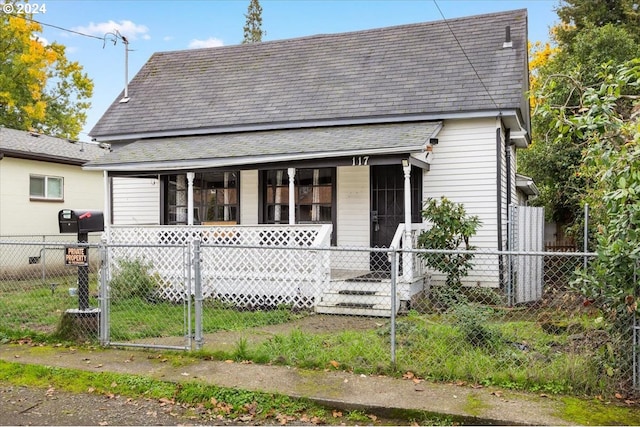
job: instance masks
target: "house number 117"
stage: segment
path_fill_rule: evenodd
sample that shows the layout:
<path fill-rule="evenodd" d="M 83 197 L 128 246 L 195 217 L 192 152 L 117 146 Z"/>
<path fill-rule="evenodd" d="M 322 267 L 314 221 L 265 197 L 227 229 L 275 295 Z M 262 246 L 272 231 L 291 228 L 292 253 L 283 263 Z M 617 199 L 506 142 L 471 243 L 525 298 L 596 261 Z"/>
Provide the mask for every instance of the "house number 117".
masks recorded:
<path fill-rule="evenodd" d="M 357 156 L 352 157 L 352 166 L 367 166 L 368 164 L 369 156 Z"/>

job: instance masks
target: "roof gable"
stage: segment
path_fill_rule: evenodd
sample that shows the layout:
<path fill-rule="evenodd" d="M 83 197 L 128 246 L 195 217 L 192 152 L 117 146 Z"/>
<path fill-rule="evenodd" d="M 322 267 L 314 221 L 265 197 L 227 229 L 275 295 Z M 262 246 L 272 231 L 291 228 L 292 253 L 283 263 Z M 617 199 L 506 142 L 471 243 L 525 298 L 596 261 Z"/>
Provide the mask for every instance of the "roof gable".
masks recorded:
<path fill-rule="evenodd" d="M 154 54 L 128 85 L 128 103 L 120 103 L 118 97 L 92 130 L 91 135 L 99 139 L 127 139 L 165 132 L 169 135 L 189 134 L 199 130 L 211 133 L 236 127 L 285 128 L 296 124 L 322 121 L 359 119 L 520 108 L 527 88 L 526 61 L 526 9 L 443 21 L 406 25 L 347 33 L 323 35 L 278 41 Z M 506 26 L 510 26 L 513 48 L 503 48 Z"/>
<path fill-rule="evenodd" d="M 108 152 L 108 150 L 94 143 L 87 143 L 58 138 L 32 132 L 0 127 L 0 153 L 9 157 L 23 158 L 50 162 L 67 164 L 82 165 L 91 160 L 95 160 Z"/>

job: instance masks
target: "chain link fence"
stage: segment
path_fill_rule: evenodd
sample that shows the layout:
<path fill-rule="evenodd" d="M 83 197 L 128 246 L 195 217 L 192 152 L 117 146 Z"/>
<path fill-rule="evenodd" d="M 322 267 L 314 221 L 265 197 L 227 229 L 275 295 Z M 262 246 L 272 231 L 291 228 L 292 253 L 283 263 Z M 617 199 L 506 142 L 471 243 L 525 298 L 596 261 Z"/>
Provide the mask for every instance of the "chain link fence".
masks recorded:
<path fill-rule="evenodd" d="M 202 350 L 220 358 L 326 369 L 346 369 L 361 373 L 403 373 L 411 377 L 505 387 L 550 393 L 571 393 L 594 396 L 614 393 L 638 394 L 637 326 L 632 321 L 627 328 L 615 328 L 599 303 L 581 294 L 577 272 L 588 268 L 595 254 L 503 251 L 442 251 L 331 247 L 322 228 L 263 228 L 227 227 L 219 229 L 155 227 L 141 235 L 125 230 L 111 235 L 109 243 L 88 243 L 88 311 L 79 306 L 80 267 L 65 265 L 66 247 L 79 247 L 76 242 L 0 240 L 0 340 L 37 335 L 95 342 L 109 345 Z M 35 256 L 41 256 L 39 263 L 30 263 Z"/>

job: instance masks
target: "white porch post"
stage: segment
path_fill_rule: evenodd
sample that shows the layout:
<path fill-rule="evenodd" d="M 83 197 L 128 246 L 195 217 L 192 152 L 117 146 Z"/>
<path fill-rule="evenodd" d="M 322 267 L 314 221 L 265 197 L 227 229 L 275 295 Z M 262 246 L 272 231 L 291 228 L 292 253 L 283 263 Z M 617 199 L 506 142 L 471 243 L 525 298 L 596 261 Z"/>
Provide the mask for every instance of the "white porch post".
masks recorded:
<path fill-rule="evenodd" d="M 108 242 L 109 240 L 110 229 L 111 221 L 111 199 L 112 197 L 111 192 L 110 179 L 106 170 L 103 173 L 104 195 L 104 208 L 103 212 L 104 224 L 104 234 Z"/>
<path fill-rule="evenodd" d="M 289 224 L 291 225 L 295 224 L 295 183 L 294 181 L 296 170 L 295 168 L 288 168 L 289 186 Z"/>
<path fill-rule="evenodd" d="M 411 166 L 408 160 L 403 160 L 404 184 L 404 219 L 405 225 L 403 249 L 412 249 L 412 235 L 411 230 L 412 226 L 411 211 L 412 202 L 411 197 Z M 403 275 L 406 280 L 411 281 L 413 277 L 413 254 L 406 254 L 402 257 L 403 265 Z"/>
<path fill-rule="evenodd" d="M 187 172 L 187 225 L 193 225 L 194 204 L 193 189 L 193 182 L 195 174 L 192 172 Z"/>

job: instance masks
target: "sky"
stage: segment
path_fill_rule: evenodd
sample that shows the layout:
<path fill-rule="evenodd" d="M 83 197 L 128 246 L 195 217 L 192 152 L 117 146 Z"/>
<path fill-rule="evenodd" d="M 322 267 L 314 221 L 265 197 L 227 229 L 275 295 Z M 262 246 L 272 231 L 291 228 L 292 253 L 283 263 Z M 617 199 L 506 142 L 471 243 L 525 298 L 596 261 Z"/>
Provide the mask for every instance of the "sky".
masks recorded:
<path fill-rule="evenodd" d="M 85 141 L 91 140 L 88 133 L 123 89 L 127 74 L 129 82 L 154 52 L 241 44 L 249 0 L 210 0 L 186 1 L 172 0 L 30 0 L 34 19 L 44 24 L 42 36 L 44 42 L 55 41 L 66 46 L 68 59 L 79 62 L 94 84 L 94 92 L 86 124 L 79 139 Z M 503 0 L 261 0 L 263 24 L 261 28 L 267 32 L 262 41 L 268 41 L 322 34 L 354 31 L 412 23 L 427 22 L 501 11 L 527 8 L 529 41 L 548 41 L 549 28 L 557 22 L 556 7 L 559 0 L 531 0 L 525 1 Z M 117 32 L 129 40 L 128 65 L 125 74 L 125 44 L 113 37 Z"/>

